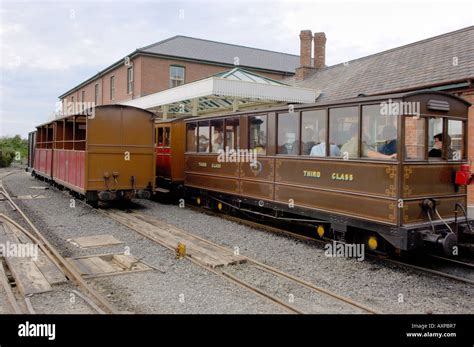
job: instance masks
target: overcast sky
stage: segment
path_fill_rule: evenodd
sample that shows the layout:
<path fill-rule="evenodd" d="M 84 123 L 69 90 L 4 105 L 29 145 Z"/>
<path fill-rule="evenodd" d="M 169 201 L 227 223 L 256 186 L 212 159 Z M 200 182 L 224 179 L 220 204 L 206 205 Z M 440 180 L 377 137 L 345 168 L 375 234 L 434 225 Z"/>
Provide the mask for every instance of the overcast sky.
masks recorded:
<path fill-rule="evenodd" d="M 0 136 L 19 134 L 25 136 L 35 125 L 49 119 L 59 95 L 136 49 L 178 34 L 295 54 L 299 54 L 299 32 L 303 29 L 326 32 L 326 64 L 331 65 L 361 57 L 472 25 L 474 8 L 471 1 L 452 2 L 415 1 L 385 2 L 294 1 L 290 2 L 266 1 L 94 1 L 71 2 L 63 1 L 0 1 Z"/>

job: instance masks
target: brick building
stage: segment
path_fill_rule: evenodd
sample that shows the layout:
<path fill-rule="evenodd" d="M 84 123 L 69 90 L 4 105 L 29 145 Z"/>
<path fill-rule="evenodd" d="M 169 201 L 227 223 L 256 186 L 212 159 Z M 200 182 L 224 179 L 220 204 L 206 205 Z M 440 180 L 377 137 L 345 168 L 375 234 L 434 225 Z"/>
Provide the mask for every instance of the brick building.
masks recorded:
<path fill-rule="evenodd" d="M 316 89 L 320 94 L 316 102 L 323 102 L 341 99 L 356 97 L 362 94 L 366 96 L 424 89 L 430 89 L 452 93 L 474 104 L 474 26 L 466 28 L 427 39 L 343 63 L 331 66 L 325 66 L 325 52 L 326 38 L 324 33 L 317 33 L 313 36 L 310 30 L 301 31 L 300 38 L 301 44 L 300 65 L 297 69 L 295 76 L 285 81 L 296 86 Z M 468 150 L 469 158 L 474 164 L 474 105 L 469 108 Z M 474 186 L 470 186 L 468 199 L 470 215 L 474 216 Z M 314 52 L 314 62 L 312 58 L 312 45 Z"/>
<path fill-rule="evenodd" d="M 59 96 L 61 101 L 74 102 L 94 102 L 99 105 L 121 102 L 141 97 L 183 84 L 191 82 L 231 69 L 237 65 L 273 79 L 278 80 L 292 76 L 299 64 L 299 56 L 283 53 L 200 39 L 182 36 L 177 36 L 140 48 L 78 85 Z"/>

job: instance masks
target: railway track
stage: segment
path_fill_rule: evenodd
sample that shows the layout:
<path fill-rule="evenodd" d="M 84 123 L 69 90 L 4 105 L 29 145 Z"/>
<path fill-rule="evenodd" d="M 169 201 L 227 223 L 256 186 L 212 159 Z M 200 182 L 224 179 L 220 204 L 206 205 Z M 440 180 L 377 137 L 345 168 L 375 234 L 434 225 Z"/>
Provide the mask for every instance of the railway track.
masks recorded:
<path fill-rule="evenodd" d="M 427 273 L 464 283 L 474 285 L 474 273 L 467 272 L 469 276 L 461 276 L 455 267 L 462 267 L 470 270 L 474 270 L 474 264 L 465 260 L 458 260 L 435 255 L 426 255 L 450 265 L 441 266 L 437 268 L 432 268 L 411 263 L 398 259 L 392 258 L 385 254 L 376 254 L 367 253 L 366 257 L 376 260 L 396 265 L 420 272 Z M 254 228 L 273 233 L 287 236 L 304 241 L 320 245 L 326 245 L 327 241 L 289 231 L 284 229 L 271 226 L 261 223 L 240 218 L 226 214 L 216 212 L 206 208 L 198 207 L 191 205 L 187 205 L 187 207 L 199 212 L 218 217 Z"/>
<path fill-rule="evenodd" d="M 119 313 L 106 299 L 86 282 L 72 263 L 68 262 L 58 251 L 42 234 L 28 217 L 14 201 L 9 194 L 2 183 L 2 179 L 11 174 L 22 171 L 22 170 L 12 172 L 8 172 L 0 177 L 0 195 L 12 208 L 18 216 L 17 220 L 22 219 L 28 226 L 29 230 L 22 226 L 16 221 L 4 214 L 0 214 L 0 223 L 9 223 L 14 226 L 42 250 L 47 257 L 56 267 L 62 271 L 66 278 L 76 285 L 77 289 L 72 291 L 72 293 L 82 298 L 92 309 L 101 314 L 108 313 Z M 2 262 L 0 272 L 0 279 L 10 304 L 14 313 L 35 313 L 30 301 L 28 297 L 17 297 L 20 295 L 14 295 Z"/>
<path fill-rule="evenodd" d="M 332 300 L 344 305 L 348 306 L 360 313 L 366 313 L 375 314 L 379 312 L 353 300 L 342 296 L 329 290 L 319 287 L 311 283 L 285 272 L 246 256 L 239 255 L 245 259 L 247 264 L 253 268 L 271 275 L 274 277 L 297 286 L 301 287 L 314 293 L 328 297 Z M 186 258 L 203 268 L 266 299 L 286 310 L 290 312 L 299 314 L 310 313 L 298 307 L 294 304 L 286 301 L 262 289 L 239 276 L 224 268 L 219 268 L 213 269 L 198 261 L 191 256 Z M 124 216 L 123 212 L 109 209 L 110 210 L 99 210 L 103 215 L 111 218 L 153 241 L 171 250 L 176 251 L 169 244 L 162 242 L 148 232 L 144 232 L 145 229 L 149 230 L 153 226 L 153 217 L 147 216 L 137 213 L 130 213 L 129 221 L 124 222 Z M 233 252 L 230 249 L 193 234 L 188 233 L 180 229 L 180 233 L 184 233 L 189 237 L 197 240 L 196 242 L 207 244 L 227 252 Z M 138 215 L 141 220 L 133 217 Z"/>
<path fill-rule="evenodd" d="M 264 264 L 260 263 L 250 258 L 246 258 L 250 265 L 273 276 L 286 280 L 319 294 L 326 295 L 332 298 L 361 311 L 371 313 L 378 313 L 374 310 L 350 299 L 345 298 L 323 288 L 318 287 L 312 284 Z M 227 271 L 211 269 L 205 266 L 191 258 L 187 258 L 191 261 L 203 267 L 219 276 L 223 277 L 227 280 L 247 289 L 264 298 L 271 301 L 277 305 L 292 313 L 308 313 L 303 310 L 253 285 L 247 281 Z M 284 229 L 270 226 L 264 224 L 243 219 L 225 214 L 218 213 L 212 210 L 199 208 L 194 206 L 188 205 L 192 209 L 255 228 L 280 234 L 306 241 L 318 244 L 327 244 L 322 240 L 292 232 Z M 378 260 L 391 263 L 418 271 L 445 277 L 458 281 L 474 285 L 474 281 L 441 271 L 426 268 L 403 262 L 383 256 L 368 254 L 367 256 Z M 464 266 L 472 269 L 472 265 L 466 265 L 465 262 L 456 261 L 457 265 Z M 202 239 L 203 242 L 211 243 L 217 246 L 208 240 Z M 133 230 L 140 233 L 139 226 Z M 453 259 L 447 258 L 451 263 Z M 103 210 L 97 210 L 103 214 Z"/>

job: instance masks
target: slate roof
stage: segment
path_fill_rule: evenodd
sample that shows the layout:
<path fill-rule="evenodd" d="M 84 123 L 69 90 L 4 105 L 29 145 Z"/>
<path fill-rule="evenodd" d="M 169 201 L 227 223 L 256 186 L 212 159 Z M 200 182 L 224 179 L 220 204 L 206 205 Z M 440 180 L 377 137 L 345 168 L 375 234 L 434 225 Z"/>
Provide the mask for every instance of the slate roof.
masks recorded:
<path fill-rule="evenodd" d="M 234 58 L 238 57 L 240 66 L 287 72 L 294 74 L 300 62 L 299 56 L 290 54 L 226 43 L 178 35 L 142 48 L 138 49 L 138 51 L 162 55 L 193 59 L 234 65 Z"/>
<path fill-rule="evenodd" d="M 474 25 L 466 28 L 399 47 L 337 65 L 330 66 L 315 72 L 302 81 L 295 81 L 294 77 L 283 81 L 296 86 L 316 89 L 322 93 L 317 101 L 329 101 L 354 97 L 363 94 L 368 95 L 393 92 L 464 81 L 474 78 Z"/>
<path fill-rule="evenodd" d="M 137 49 L 127 56 L 131 57 L 141 54 L 149 54 L 171 58 L 196 60 L 231 66 L 235 65 L 234 61 L 235 57 L 239 57 L 239 66 L 248 68 L 274 71 L 287 74 L 289 76 L 293 75 L 300 62 L 299 56 L 290 54 L 249 47 L 185 36 L 177 35 L 162 41 Z M 95 80 L 117 66 L 123 64 L 124 59 L 121 59 L 98 73 L 59 96 L 61 98 Z"/>

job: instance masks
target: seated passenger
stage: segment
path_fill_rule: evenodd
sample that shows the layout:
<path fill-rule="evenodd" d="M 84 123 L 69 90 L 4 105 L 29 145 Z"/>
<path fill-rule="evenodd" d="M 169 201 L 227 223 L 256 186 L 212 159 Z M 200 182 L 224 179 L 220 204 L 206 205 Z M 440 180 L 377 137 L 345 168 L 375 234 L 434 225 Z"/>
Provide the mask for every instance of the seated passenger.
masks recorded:
<path fill-rule="evenodd" d="M 301 154 L 304 155 L 311 155 L 310 153 L 314 145 L 316 144 L 314 140 L 314 132 L 312 128 L 306 127 L 304 131 L 304 134 L 302 138 L 306 140 L 307 141 L 302 141 L 302 149 Z M 298 146 L 293 146 L 293 149 L 292 154 L 297 154 Z"/>
<path fill-rule="evenodd" d="M 288 154 L 288 144 L 285 144 L 278 147 L 278 153 L 281 154 Z"/>
<path fill-rule="evenodd" d="M 351 139 L 342 146 L 340 152 L 342 157 L 347 153 L 350 159 L 351 158 L 357 157 L 358 151 L 358 123 L 352 123 L 350 131 Z M 361 146 L 362 157 L 365 157 L 377 159 L 397 159 L 397 154 L 395 153 L 391 155 L 386 155 L 378 152 L 369 146 L 367 144 L 365 141 L 362 141 Z"/>
<path fill-rule="evenodd" d="M 429 151 L 429 157 L 442 157 L 443 137 L 442 133 L 440 133 L 435 135 L 434 136 L 433 138 L 434 140 L 433 148 Z"/>
<path fill-rule="evenodd" d="M 383 154 L 388 155 L 392 155 L 396 153 L 397 153 L 397 130 L 395 126 L 391 125 L 386 125 L 383 130 L 382 133 L 382 137 L 385 141 L 385 142 L 380 148 L 378 151 Z"/>
<path fill-rule="evenodd" d="M 322 157 L 326 156 L 326 128 L 321 128 L 318 134 L 320 142 L 316 145 L 312 147 L 310 154 L 310 156 L 315 156 Z M 330 156 L 340 156 L 340 151 L 337 145 L 331 143 L 330 148 Z"/>
<path fill-rule="evenodd" d="M 217 152 L 224 149 L 224 139 L 222 129 L 216 128 L 213 135 L 212 150 L 213 152 Z"/>
<path fill-rule="evenodd" d="M 444 134 L 441 133 L 434 135 L 433 140 L 434 138 L 434 142 L 433 147 L 429 152 L 429 157 L 437 157 L 441 158 L 443 155 L 443 135 Z M 451 138 L 448 134 L 447 139 L 448 155 L 448 159 L 453 159 L 454 154 L 454 150 L 451 147 Z"/>
<path fill-rule="evenodd" d="M 266 148 L 264 146 L 260 145 L 256 145 L 253 149 L 256 153 L 257 154 L 261 154 L 265 155 L 266 151 Z"/>

